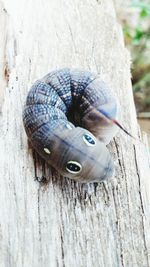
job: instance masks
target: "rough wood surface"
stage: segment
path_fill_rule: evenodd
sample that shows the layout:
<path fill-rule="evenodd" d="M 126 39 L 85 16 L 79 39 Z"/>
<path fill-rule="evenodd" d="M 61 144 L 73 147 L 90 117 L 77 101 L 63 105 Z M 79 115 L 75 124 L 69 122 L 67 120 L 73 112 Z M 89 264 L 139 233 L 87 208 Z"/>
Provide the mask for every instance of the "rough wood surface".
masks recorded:
<path fill-rule="evenodd" d="M 0 267 L 53 267 L 57 266 L 64 267 L 150 267 L 150 259 L 150 163 L 146 146 L 129 138 L 120 132 L 110 146 L 116 165 L 116 175 L 110 183 L 106 183 L 83 186 L 57 175 L 56 171 L 50 169 L 32 150 L 28 144 L 22 121 L 22 111 L 27 92 L 33 82 L 53 69 L 64 67 L 75 67 L 91 70 L 100 73 L 105 80 L 113 87 L 120 100 L 122 108 L 122 123 L 135 136 L 139 135 L 132 93 L 130 78 L 130 66 L 129 57 L 124 45 L 121 29 L 117 22 L 113 1 L 109 0 L 104 1 L 88 0 L 52 0 L 48 1 L 36 0 L 27 1 L 23 0 L 6 0 L 1 3 L 0 13 L 1 33 L 0 43 L 1 47 L 0 77 L 2 90 L 1 97 L 0 134 L 0 167 L 1 175 L 0 198 Z M 36 181 L 34 177 L 45 178 L 50 182 L 43 184 Z"/>

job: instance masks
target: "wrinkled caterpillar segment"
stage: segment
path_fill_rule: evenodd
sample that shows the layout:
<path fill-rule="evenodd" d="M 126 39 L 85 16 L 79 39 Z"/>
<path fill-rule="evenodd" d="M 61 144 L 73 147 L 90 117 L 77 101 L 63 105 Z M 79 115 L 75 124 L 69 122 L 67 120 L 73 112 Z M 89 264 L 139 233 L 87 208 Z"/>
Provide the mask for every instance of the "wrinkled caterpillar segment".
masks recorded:
<path fill-rule="evenodd" d="M 75 69 L 67 69 L 67 68 L 51 72 L 47 75 L 33 84 L 28 94 L 25 107 L 23 113 L 23 120 L 26 132 L 29 139 L 35 149 L 47 163 L 55 168 L 61 175 L 82 183 L 89 182 L 100 182 L 104 180 L 109 179 L 114 175 L 114 163 L 106 146 L 115 135 L 117 131 L 117 127 L 110 123 L 110 119 L 106 114 L 102 114 L 101 109 L 108 111 L 108 114 L 112 113 L 114 120 L 118 119 L 119 110 L 119 106 L 112 92 L 107 86 L 98 76 L 88 71 L 83 71 Z M 76 127 L 68 118 L 75 112 L 79 112 L 81 119 L 81 127 Z M 96 105 L 99 109 L 92 108 Z"/>

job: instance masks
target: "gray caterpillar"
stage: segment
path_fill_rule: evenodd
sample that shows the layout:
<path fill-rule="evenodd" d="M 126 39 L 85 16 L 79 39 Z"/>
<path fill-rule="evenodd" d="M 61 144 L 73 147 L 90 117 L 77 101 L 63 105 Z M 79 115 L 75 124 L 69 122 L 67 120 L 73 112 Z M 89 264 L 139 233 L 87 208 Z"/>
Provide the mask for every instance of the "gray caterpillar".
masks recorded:
<path fill-rule="evenodd" d="M 28 137 L 32 145 L 45 161 L 56 169 L 61 175 L 83 183 L 88 182 L 99 182 L 112 177 L 114 170 L 114 164 L 110 154 L 106 146 L 117 132 L 117 126 L 111 122 L 110 118 L 118 119 L 119 105 L 110 88 L 103 82 L 99 76 L 87 71 L 66 68 L 51 72 L 41 79 L 35 82 L 31 88 L 28 94 L 23 112 L 23 122 Z M 78 117 L 77 127 L 74 125 Z"/>

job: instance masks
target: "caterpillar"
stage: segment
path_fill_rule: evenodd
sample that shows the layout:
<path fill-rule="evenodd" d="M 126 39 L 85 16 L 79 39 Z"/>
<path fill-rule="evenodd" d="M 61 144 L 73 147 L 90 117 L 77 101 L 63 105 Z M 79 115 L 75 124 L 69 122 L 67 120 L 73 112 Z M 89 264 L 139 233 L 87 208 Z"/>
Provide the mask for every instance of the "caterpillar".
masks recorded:
<path fill-rule="evenodd" d="M 47 163 L 55 168 L 61 175 L 82 183 L 99 182 L 111 178 L 115 172 L 114 163 L 110 153 L 106 145 L 110 142 L 117 132 L 118 128 L 116 124 L 112 122 L 111 117 L 116 122 L 120 114 L 120 106 L 113 92 L 101 78 L 100 76 L 89 71 L 85 71 L 76 69 L 65 68 L 53 71 L 34 83 L 29 91 L 23 111 L 23 121 L 26 133 L 33 147 L 37 152 Z"/>

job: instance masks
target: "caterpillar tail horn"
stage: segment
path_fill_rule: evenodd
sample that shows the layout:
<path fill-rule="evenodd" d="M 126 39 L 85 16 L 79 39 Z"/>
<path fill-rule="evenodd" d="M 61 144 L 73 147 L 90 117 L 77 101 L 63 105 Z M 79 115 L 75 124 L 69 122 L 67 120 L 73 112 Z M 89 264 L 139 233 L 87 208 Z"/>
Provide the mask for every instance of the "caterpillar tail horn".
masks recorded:
<path fill-rule="evenodd" d="M 101 109 L 99 109 L 97 110 L 101 113 L 108 119 L 113 123 L 115 124 L 123 131 L 129 136 L 134 139 L 137 140 L 137 138 L 130 134 L 116 119 L 110 117 L 106 112 Z"/>

